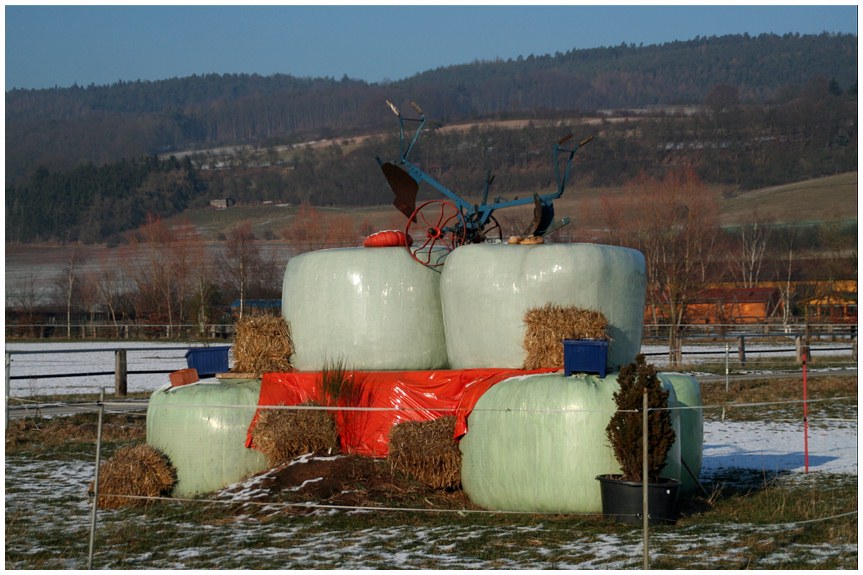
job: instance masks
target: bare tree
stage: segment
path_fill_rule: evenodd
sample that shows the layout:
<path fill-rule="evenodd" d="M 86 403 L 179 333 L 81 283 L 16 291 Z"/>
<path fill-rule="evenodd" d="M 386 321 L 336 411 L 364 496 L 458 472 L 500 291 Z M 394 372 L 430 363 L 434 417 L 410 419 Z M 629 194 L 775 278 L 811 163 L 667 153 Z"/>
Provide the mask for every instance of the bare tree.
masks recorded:
<path fill-rule="evenodd" d="M 286 227 L 282 231 L 282 237 L 289 242 L 297 253 L 318 249 L 324 246 L 324 236 L 326 232 L 322 224 L 320 211 L 307 202 L 302 202 L 299 207 L 296 214 Z"/>
<path fill-rule="evenodd" d="M 217 275 L 218 268 L 217 263 L 211 255 L 207 253 L 207 244 L 197 231 L 190 231 L 185 238 L 186 246 L 185 250 L 190 258 L 190 264 L 188 277 L 189 283 L 189 289 L 200 336 L 206 336 L 206 326 L 210 320 L 211 303 L 218 290 L 214 279 Z"/>
<path fill-rule="evenodd" d="M 167 328 L 166 335 L 172 337 L 175 319 L 178 315 L 177 276 L 170 255 L 170 245 L 175 239 L 172 230 L 160 220 L 155 218 L 148 218 L 148 223 L 141 228 L 139 237 L 134 238 L 121 261 L 125 272 L 134 284 L 135 290 L 133 301 L 138 318 L 165 324 Z"/>
<path fill-rule="evenodd" d="M 95 316 L 99 300 L 99 295 L 94 272 L 82 272 L 78 278 L 76 285 L 76 298 L 81 310 L 87 311 L 87 324 L 90 328 L 92 338 L 97 336 L 97 331 L 94 325 Z M 82 337 L 85 333 L 82 328 Z"/>
<path fill-rule="evenodd" d="M 786 226 L 779 235 L 779 240 L 780 250 L 779 259 L 782 265 L 782 269 L 777 271 L 777 275 L 782 274 L 785 276 L 776 278 L 782 281 L 781 287 L 779 288 L 780 294 L 782 321 L 784 329 L 786 333 L 790 331 L 790 325 L 794 307 L 794 291 L 792 281 L 795 259 L 795 251 L 799 242 L 797 230 L 790 226 Z"/>
<path fill-rule="evenodd" d="M 680 361 L 681 335 L 688 304 L 711 280 L 711 263 L 714 257 L 719 229 L 715 199 L 700 181 L 691 168 L 668 172 L 661 180 L 643 175 L 626 186 L 625 194 L 606 204 L 607 221 L 613 237 L 622 244 L 637 248 L 644 254 L 647 268 L 647 301 L 657 319 L 660 315 L 669 323 L 669 358 L 674 365 Z"/>
<path fill-rule="evenodd" d="M 55 283 L 57 287 L 62 295 L 65 308 L 66 322 L 66 337 L 71 338 L 72 313 L 73 303 L 80 280 L 79 276 L 80 272 L 81 258 L 77 246 L 73 246 L 71 253 L 66 261 L 63 269 L 55 279 Z"/>
<path fill-rule="evenodd" d="M 324 242 L 327 247 L 348 247 L 360 245 L 359 240 L 360 235 L 357 233 L 355 224 L 354 217 L 348 214 L 329 214 L 322 222 L 326 231 Z"/>
<path fill-rule="evenodd" d="M 759 280 L 761 270 L 765 253 L 770 241 L 772 229 L 768 220 L 760 215 L 756 210 L 750 220 L 739 227 L 739 250 L 740 257 L 737 263 L 737 273 L 734 274 L 743 287 L 751 288 L 756 286 Z"/>
<path fill-rule="evenodd" d="M 110 261 L 104 257 L 100 262 L 98 270 L 93 277 L 93 283 L 99 298 L 109 313 L 115 332 L 115 337 L 120 338 L 119 328 L 117 317 L 121 305 L 123 289 L 123 274 L 116 261 Z"/>
<path fill-rule="evenodd" d="M 14 292 L 6 291 L 7 306 L 13 307 L 19 311 L 23 320 L 28 325 L 27 332 L 31 335 L 35 334 L 33 325 L 37 311 L 42 306 L 49 295 L 49 291 L 43 276 L 37 272 L 33 271 L 29 271 L 23 281 L 18 286 Z"/>
<path fill-rule="evenodd" d="M 245 302 L 250 285 L 253 281 L 254 276 L 261 268 L 262 258 L 250 222 L 244 220 L 229 232 L 225 244 L 225 251 L 222 257 L 223 268 L 230 282 L 238 292 L 240 305 L 239 318 L 243 317 L 245 309 Z"/>

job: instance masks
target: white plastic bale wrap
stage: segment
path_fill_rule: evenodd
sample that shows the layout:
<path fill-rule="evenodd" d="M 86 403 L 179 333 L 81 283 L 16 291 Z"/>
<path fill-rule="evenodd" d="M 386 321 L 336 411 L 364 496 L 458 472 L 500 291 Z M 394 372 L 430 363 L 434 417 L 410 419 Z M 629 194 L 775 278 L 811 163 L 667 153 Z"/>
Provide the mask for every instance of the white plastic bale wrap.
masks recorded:
<path fill-rule="evenodd" d="M 176 469 L 178 482 L 173 491 L 174 496 L 187 497 L 214 491 L 241 480 L 248 475 L 268 469 L 266 458 L 259 451 L 245 447 L 247 431 L 257 408 L 260 386 L 259 380 L 236 381 L 228 384 L 202 382 L 176 387 L 159 389 L 150 396 L 147 413 L 147 444 L 163 451 Z"/>
<path fill-rule="evenodd" d="M 494 385 L 480 398 L 468 419 L 468 432 L 461 440 L 463 488 L 473 503 L 489 510 L 561 513 L 601 513 L 601 494 L 597 475 L 621 472 L 606 437 L 605 429 L 616 407 L 612 397 L 617 388 L 617 373 L 609 373 L 604 379 L 591 375 L 537 375 L 512 378 Z M 671 411 L 673 425 L 677 438 L 669 453 L 662 476 L 680 479 L 680 422 L 676 411 Z M 672 387 L 662 384 L 670 393 L 670 401 L 676 401 Z"/>
<path fill-rule="evenodd" d="M 693 493 L 698 487 L 697 477 L 699 478 L 703 460 L 703 415 L 700 383 L 691 375 L 679 373 L 669 373 L 661 372 L 657 375 L 663 383 L 674 388 L 676 399 L 674 407 L 678 408 L 680 421 L 681 451 L 681 467 L 680 474 L 681 488 L 684 493 Z"/>
<path fill-rule="evenodd" d="M 284 317 L 290 326 L 294 349 L 292 364 L 300 371 L 320 370 L 328 363 L 341 360 L 347 368 L 367 370 L 415 370 L 438 369 L 448 367 L 439 289 L 439 274 L 414 260 L 404 247 L 330 249 L 306 253 L 290 259 L 284 275 L 282 308 Z"/>
<path fill-rule="evenodd" d="M 441 276 L 441 296 L 446 334 L 446 345 L 451 368 L 456 369 L 491 367 L 521 368 L 527 355 L 523 346 L 525 312 L 549 303 L 562 306 L 574 306 L 602 312 L 608 321 L 609 346 L 607 363 L 611 371 L 632 362 L 640 350 L 646 282 L 644 257 L 640 252 L 628 248 L 591 244 L 551 244 L 535 245 L 478 244 L 459 247 L 448 256 Z"/>

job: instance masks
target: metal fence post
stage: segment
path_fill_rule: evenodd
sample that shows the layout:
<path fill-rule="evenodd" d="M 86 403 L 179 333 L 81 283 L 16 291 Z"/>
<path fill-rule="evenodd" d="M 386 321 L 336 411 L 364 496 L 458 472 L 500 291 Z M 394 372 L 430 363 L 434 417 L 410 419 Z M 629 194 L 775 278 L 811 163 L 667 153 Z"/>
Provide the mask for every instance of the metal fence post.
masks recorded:
<path fill-rule="evenodd" d="M 5 354 L 5 429 L 8 430 L 9 417 L 10 389 L 11 361 L 11 353 L 7 352 Z"/>
<path fill-rule="evenodd" d="M 646 387 L 643 390 L 642 412 L 643 411 L 642 421 L 643 427 L 642 455 L 643 459 L 642 472 L 642 489 L 643 501 L 642 505 L 643 525 L 643 570 L 649 570 L 649 523 L 648 484 L 648 462 L 649 458 L 648 435 L 648 391 Z"/>
<path fill-rule="evenodd" d="M 726 402 L 727 400 L 727 396 L 729 392 L 729 378 L 730 370 L 729 372 L 730 352 L 730 344 L 726 342 L 725 349 L 725 382 Z M 721 414 L 721 421 L 725 421 L 725 407 L 723 401 L 723 406 Z"/>
<path fill-rule="evenodd" d="M 95 468 L 94 478 L 93 501 L 91 512 L 91 520 L 89 546 L 87 566 L 88 571 L 92 569 L 95 539 L 98 500 L 99 496 L 99 477 L 101 453 L 101 447 L 102 429 L 104 410 L 104 400 L 105 392 L 103 387 L 100 392 L 97 433 Z"/>

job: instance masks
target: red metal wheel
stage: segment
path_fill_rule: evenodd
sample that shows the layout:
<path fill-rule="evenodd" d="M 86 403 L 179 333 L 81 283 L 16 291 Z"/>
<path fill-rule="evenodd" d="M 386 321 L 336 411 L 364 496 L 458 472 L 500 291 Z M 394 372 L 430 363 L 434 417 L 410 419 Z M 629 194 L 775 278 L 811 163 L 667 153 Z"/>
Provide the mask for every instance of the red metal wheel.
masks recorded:
<path fill-rule="evenodd" d="M 422 204 L 415 209 L 408 221 L 406 234 L 414 239 L 414 245 L 407 248 L 413 257 L 422 264 L 433 269 L 441 267 L 448 252 L 465 243 L 465 228 L 463 216 L 454 203 L 447 200 L 431 200 Z"/>

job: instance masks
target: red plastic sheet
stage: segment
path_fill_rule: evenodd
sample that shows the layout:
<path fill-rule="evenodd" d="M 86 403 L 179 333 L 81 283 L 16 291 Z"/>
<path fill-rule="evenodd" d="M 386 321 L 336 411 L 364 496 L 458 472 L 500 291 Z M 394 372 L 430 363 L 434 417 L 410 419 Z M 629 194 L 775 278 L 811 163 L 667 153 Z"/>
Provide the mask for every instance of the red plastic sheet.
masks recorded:
<path fill-rule="evenodd" d="M 457 418 L 454 438 L 459 438 L 466 433 L 468 416 L 478 400 L 489 388 L 503 380 L 518 376 L 559 371 L 554 369 L 529 370 L 495 369 L 471 369 L 467 370 L 452 370 L 380 372 L 356 371 L 347 374 L 360 391 L 350 407 L 369 408 L 336 411 L 336 419 L 342 450 L 346 452 L 375 457 L 387 457 L 390 428 L 397 423 L 408 421 L 427 421 L 452 414 Z M 248 430 L 246 446 L 253 447 L 252 432 L 258 420 L 258 414 L 264 406 L 297 405 L 310 401 L 326 405 L 321 388 L 321 372 L 291 372 L 287 373 L 264 373 L 262 380 L 257 411 Z"/>

